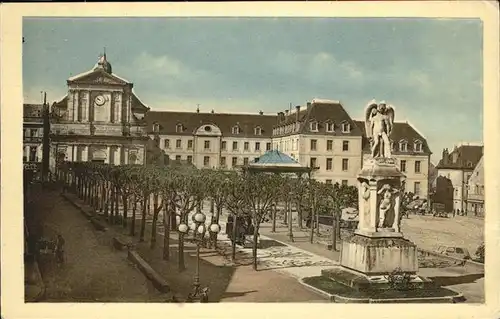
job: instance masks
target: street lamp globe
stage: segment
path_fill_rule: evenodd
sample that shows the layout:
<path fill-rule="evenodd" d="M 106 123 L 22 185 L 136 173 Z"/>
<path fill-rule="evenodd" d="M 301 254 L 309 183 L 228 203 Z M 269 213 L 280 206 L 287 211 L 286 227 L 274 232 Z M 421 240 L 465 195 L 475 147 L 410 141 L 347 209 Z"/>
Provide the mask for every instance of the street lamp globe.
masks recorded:
<path fill-rule="evenodd" d="M 184 234 L 188 232 L 188 226 L 185 224 L 183 223 L 178 226 L 178 230 L 182 233 L 184 233 Z"/>
<path fill-rule="evenodd" d="M 218 233 L 220 230 L 220 226 L 217 224 L 214 224 L 210 225 L 210 229 L 209 227 L 210 232 L 214 233 Z"/>
<path fill-rule="evenodd" d="M 205 232 L 205 225 L 203 224 L 201 225 L 199 225 L 197 229 L 198 233 L 200 234 L 204 234 Z"/>
<path fill-rule="evenodd" d="M 199 212 L 195 214 L 193 218 L 195 222 L 200 223 L 204 223 L 206 218 L 206 217 L 203 213 Z"/>

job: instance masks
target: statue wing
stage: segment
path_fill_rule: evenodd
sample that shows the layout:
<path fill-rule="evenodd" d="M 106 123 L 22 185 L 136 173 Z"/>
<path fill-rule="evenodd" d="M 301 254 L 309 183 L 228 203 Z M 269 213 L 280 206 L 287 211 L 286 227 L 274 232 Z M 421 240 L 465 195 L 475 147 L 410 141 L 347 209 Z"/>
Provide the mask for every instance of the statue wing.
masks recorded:
<path fill-rule="evenodd" d="M 388 133 L 390 135 L 391 132 L 394 125 L 395 111 L 393 106 L 392 105 L 388 105 L 387 107 L 386 105 L 386 115 L 388 116 L 389 120 L 389 125 L 390 125 Z"/>
<path fill-rule="evenodd" d="M 377 104 L 375 100 L 371 100 L 367 105 L 365 108 L 365 129 L 366 137 L 370 139 L 371 138 L 373 137 L 373 133 L 372 131 L 371 124 L 370 120 L 372 111 L 374 108 L 377 108 Z"/>

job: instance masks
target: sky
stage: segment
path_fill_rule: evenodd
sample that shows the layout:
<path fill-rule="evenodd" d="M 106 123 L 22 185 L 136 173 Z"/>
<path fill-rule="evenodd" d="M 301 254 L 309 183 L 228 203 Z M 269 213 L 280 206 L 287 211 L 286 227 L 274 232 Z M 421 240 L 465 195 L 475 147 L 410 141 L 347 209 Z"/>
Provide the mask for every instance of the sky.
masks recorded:
<path fill-rule="evenodd" d="M 25 103 L 40 103 L 42 90 L 46 92 L 49 101 L 58 100 L 66 94 L 66 79 L 91 69 L 105 49 L 114 73 L 134 83 L 134 90 L 141 100 L 153 110 L 176 110 L 195 111 L 199 103 L 200 112 L 226 112 L 275 114 L 296 105 L 303 105 L 314 98 L 339 100 L 353 119 L 362 119 L 365 106 L 371 99 L 384 100 L 396 109 L 396 121 L 408 121 L 426 138 L 433 154 L 432 159 L 437 165 L 443 148 L 450 148 L 461 142 L 481 143 L 483 139 L 483 91 L 482 22 L 477 19 L 299 18 L 23 18 L 23 91 Z"/>

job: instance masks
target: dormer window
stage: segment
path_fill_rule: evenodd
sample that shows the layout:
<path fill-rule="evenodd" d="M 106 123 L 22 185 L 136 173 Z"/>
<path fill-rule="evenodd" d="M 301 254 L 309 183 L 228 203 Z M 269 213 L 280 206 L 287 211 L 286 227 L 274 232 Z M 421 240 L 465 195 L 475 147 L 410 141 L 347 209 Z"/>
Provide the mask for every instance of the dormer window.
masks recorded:
<path fill-rule="evenodd" d="M 183 132 L 183 125 L 179 123 L 176 125 L 176 132 L 178 133 Z"/>
<path fill-rule="evenodd" d="M 255 135 L 262 135 L 262 131 L 261 127 L 256 127 L 254 130 Z"/>
<path fill-rule="evenodd" d="M 310 130 L 314 132 L 317 132 L 318 130 L 318 123 L 316 121 L 312 121 L 310 124 Z"/>
<path fill-rule="evenodd" d="M 408 148 L 408 144 L 406 140 L 401 140 L 399 143 L 399 148 L 401 152 L 407 152 Z"/>
<path fill-rule="evenodd" d="M 342 132 L 345 133 L 350 133 L 351 129 L 351 127 L 350 123 L 346 122 L 345 122 L 343 123 L 342 124 Z"/>
<path fill-rule="evenodd" d="M 334 123 L 331 122 L 327 122 L 326 125 L 326 132 L 334 132 Z"/>
<path fill-rule="evenodd" d="M 159 131 L 159 125 L 158 123 L 154 123 L 153 126 L 153 132 L 158 133 Z"/>
<path fill-rule="evenodd" d="M 233 126 L 232 129 L 232 134 L 236 135 L 240 133 L 240 130 L 239 126 L 235 125 L 237 126 Z"/>
<path fill-rule="evenodd" d="M 416 140 L 414 143 L 414 148 L 415 152 L 422 152 L 423 150 L 422 146 L 422 142 L 420 140 Z"/>

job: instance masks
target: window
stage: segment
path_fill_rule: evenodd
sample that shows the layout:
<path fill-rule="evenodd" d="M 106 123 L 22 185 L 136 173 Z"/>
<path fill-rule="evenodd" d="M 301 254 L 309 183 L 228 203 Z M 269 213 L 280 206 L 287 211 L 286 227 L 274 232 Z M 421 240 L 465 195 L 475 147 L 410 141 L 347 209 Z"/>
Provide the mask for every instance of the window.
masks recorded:
<path fill-rule="evenodd" d="M 326 123 L 326 131 L 329 132 L 333 132 L 334 130 L 334 123 Z"/>
<path fill-rule="evenodd" d="M 256 127 L 254 131 L 255 135 L 260 135 L 262 134 L 262 130 L 261 127 Z"/>
<path fill-rule="evenodd" d="M 238 142 L 233 142 L 232 145 L 232 150 L 237 150 L 238 148 Z"/>
<path fill-rule="evenodd" d="M 401 172 L 406 172 L 406 160 L 401 160 L 400 163 L 400 168 Z"/>
<path fill-rule="evenodd" d="M 188 155 L 187 157 L 187 161 L 190 165 L 192 163 L 193 157 L 194 156 Z"/>
<path fill-rule="evenodd" d="M 326 170 L 332 170 L 332 162 L 333 164 L 332 158 L 327 158 L 326 161 Z"/>
<path fill-rule="evenodd" d="M 414 194 L 416 195 L 420 195 L 420 182 L 415 182 L 414 185 Z"/>
<path fill-rule="evenodd" d="M 176 142 L 176 148 L 179 148 L 177 149 L 181 148 L 182 142 L 182 140 L 181 139 L 177 139 Z"/>
<path fill-rule="evenodd" d="M 210 157 L 208 156 L 204 156 L 203 165 L 206 167 L 210 166 Z"/>
<path fill-rule="evenodd" d="M 416 142 L 414 146 L 416 152 L 422 152 L 422 143 L 420 142 Z"/>
<path fill-rule="evenodd" d="M 403 152 L 407 152 L 407 142 L 405 141 L 401 141 L 399 144 L 400 151 Z"/>
<path fill-rule="evenodd" d="M 170 141 L 169 139 L 165 139 L 164 143 L 164 147 L 165 149 L 169 149 L 170 147 Z"/>
<path fill-rule="evenodd" d="M 421 161 L 415 161 L 415 173 L 421 173 Z"/>
<path fill-rule="evenodd" d="M 240 133 L 240 129 L 239 126 L 233 126 L 232 130 L 232 134 L 236 134 L 235 135 Z"/>
<path fill-rule="evenodd" d="M 249 158 L 248 157 L 244 157 L 243 159 L 243 163 L 244 165 L 248 165 L 249 161 Z"/>
<path fill-rule="evenodd" d="M 329 151 L 333 150 L 333 140 L 327 140 L 327 151 Z"/>
<path fill-rule="evenodd" d="M 159 133 L 159 124 L 155 123 L 153 125 L 153 132 L 157 133 L 158 131 Z"/>
<path fill-rule="evenodd" d="M 224 167 L 225 165 L 226 167 L 226 157 L 221 157 L 220 160 L 220 165 Z"/>
<path fill-rule="evenodd" d="M 227 142 L 226 141 L 222 141 L 221 144 L 221 150 L 226 150 L 227 148 Z"/>
<path fill-rule="evenodd" d="M 29 149 L 29 161 L 32 162 L 36 162 L 37 160 L 37 147 L 35 146 L 31 146 Z"/>
<path fill-rule="evenodd" d="M 332 183 L 332 180 L 331 179 L 327 179 L 326 181 L 325 179 L 325 183 L 329 185 L 333 184 Z"/>
<path fill-rule="evenodd" d="M 313 157 L 314 158 L 310 158 L 310 167 L 312 168 L 316 168 L 317 166 L 317 159 Z"/>
<path fill-rule="evenodd" d="M 210 141 L 206 140 L 205 142 L 204 140 L 204 149 L 210 149 Z"/>
<path fill-rule="evenodd" d="M 180 161 L 181 159 L 181 155 L 176 155 L 175 158 L 176 161 Z"/>
<path fill-rule="evenodd" d="M 244 150 L 247 151 L 249 150 L 249 142 L 244 142 Z"/>
<path fill-rule="evenodd" d="M 176 132 L 178 132 L 178 133 L 183 131 L 183 125 L 179 123 L 179 124 L 176 125 Z"/>
<path fill-rule="evenodd" d="M 266 144 L 266 151 L 272 150 L 271 149 L 271 143 L 269 142 L 267 143 Z"/>
<path fill-rule="evenodd" d="M 349 133 L 351 130 L 350 124 L 348 123 L 343 123 L 342 126 L 342 132 L 345 133 Z"/>
<path fill-rule="evenodd" d="M 344 186 L 348 186 L 348 180 L 342 180 L 341 185 Z"/>
<path fill-rule="evenodd" d="M 343 151 L 349 151 L 349 141 L 343 141 L 342 148 Z"/>
<path fill-rule="evenodd" d="M 315 121 L 314 121 L 310 123 L 310 130 L 314 132 L 317 132 L 318 130 L 318 123 Z"/>
<path fill-rule="evenodd" d="M 187 149 L 192 149 L 193 147 L 193 140 L 188 140 Z"/>
<path fill-rule="evenodd" d="M 349 167 L 349 164 L 348 159 L 342 159 L 342 170 L 344 171 L 348 171 Z"/>
<path fill-rule="evenodd" d="M 258 151 L 260 150 L 260 142 L 256 142 L 255 145 L 255 150 Z"/>
<path fill-rule="evenodd" d="M 314 139 L 310 141 L 310 150 L 312 151 L 316 151 L 317 147 L 317 140 Z"/>
<path fill-rule="evenodd" d="M 232 165 L 233 167 L 237 165 L 237 157 L 232 157 Z"/>

